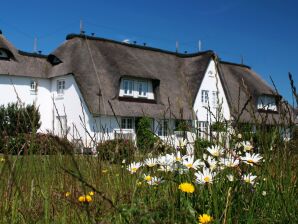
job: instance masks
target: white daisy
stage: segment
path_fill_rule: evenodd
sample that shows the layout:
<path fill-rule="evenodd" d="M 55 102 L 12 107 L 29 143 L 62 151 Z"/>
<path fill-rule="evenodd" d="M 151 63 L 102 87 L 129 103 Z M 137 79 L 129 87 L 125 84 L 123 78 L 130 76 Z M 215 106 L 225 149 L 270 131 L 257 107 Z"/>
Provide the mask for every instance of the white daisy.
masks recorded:
<path fill-rule="evenodd" d="M 154 176 L 152 177 L 151 178 L 149 181 L 145 181 L 148 183 L 146 184 L 153 185 L 158 185 L 163 182 L 165 181 L 161 178 Z"/>
<path fill-rule="evenodd" d="M 235 158 L 231 156 L 230 156 L 226 158 L 220 158 L 220 162 L 223 166 L 228 167 L 235 167 L 239 165 L 239 159 Z"/>
<path fill-rule="evenodd" d="M 144 163 L 146 165 L 149 167 L 153 167 L 157 165 L 157 159 L 155 158 L 149 158 L 145 160 Z"/>
<path fill-rule="evenodd" d="M 143 165 L 139 162 L 133 162 L 128 166 L 127 170 L 130 171 L 131 174 L 133 174 L 137 172 L 137 170 Z"/>
<path fill-rule="evenodd" d="M 226 174 L 227 179 L 231 182 L 235 181 L 234 180 L 234 176 L 232 174 L 228 174 L 227 176 Z"/>
<path fill-rule="evenodd" d="M 215 173 L 211 171 L 211 170 L 207 168 L 203 168 L 203 172 L 199 172 L 195 173 L 196 178 L 196 182 L 199 184 L 201 184 L 212 183 L 214 179 Z"/>
<path fill-rule="evenodd" d="M 172 166 L 172 165 L 176 160 L 175 156 L 172 154 L 166 154 L 166 155 L 158 157 L 157 162 L 159 164 L 162 166 Z"/>
<path fill-rule="evenodd" d="M 255 180 L 257 176 L 254 176 L 250 173 L 246 175 L 244 174 L 242 177 L 242 178 L 244 181 L 245 182 L 250 184 L 253 185 L 255 184 Z"/>
<path fill-rule="evenodd" d="M 196 170 L 198 170 L 196 169 L 200 166 L 204 166 L 204 164 L 200 159 L 194 160 L 194 156 L 190 156 L 186 155 L 182 157 L 182 164 L 189 169 L 192 168 Z"/>
<path fill-rule="evenodd" d="M 216 169 L 217 167 L 217 163 L 216 159 L 209 156 L 206 158 L 206 162 L 207 162 L 209 167 L 211 170 L 212 171 Z"/>
<path fill-rule="evenodd" d="M 245 155 L 246 156 L 242 156 L 240 157 L 243 162 L 252 166 L 255 164 L 259 163 L 261 159 L 262 161 L 263 157 L 258 154 L 253 154 L 255 153 L 251 154 L 246 152 Z"/>
<path fill-rule="evenodd" d="M 249 141 L 244 141 L 241 143 L 243 147 L 244 152 L 245 151 L 246 153 L 246 151 L 250 151 L 254 148 L 253 147 Z"/>
<path fill-rule="evenodd" d="M 208 147 L 207 150 L 212 156 L 217 157 L 221 156 L 223 154 L 224 150 L 224 149 L 217 145 L 214 146 L 210 147 L 212 148 Z"/>

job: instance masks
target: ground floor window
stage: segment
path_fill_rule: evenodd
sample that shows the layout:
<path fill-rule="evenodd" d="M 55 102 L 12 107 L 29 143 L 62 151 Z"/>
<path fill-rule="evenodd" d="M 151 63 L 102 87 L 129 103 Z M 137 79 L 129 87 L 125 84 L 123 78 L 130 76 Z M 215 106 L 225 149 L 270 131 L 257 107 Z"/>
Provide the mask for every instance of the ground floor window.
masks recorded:
<path fill-rule="evenodd" d="M 65 116 L 57 116 L 56 119 L 56 129 L 59 136 L 65 136 L 67 133 L 67 117 Z"/>
<path fill-rule="evenodd" d="M 121 129 L 133 129 L 133 118 L 127 117 L 123 118 L 121 118 Z"/>
<path fill-rule="evenodd" d="M 198 136 L 203 139 L 207 139 L 208 137 L 208 122 L 204 121 L 199 121 L 198 124 Z"/>
<path fill-rule="evenodd" d="M 167 120 L 160 120 L 158 123 L 158 135 L 161 136 L 166 136 L 168 135 L 169 121 Z"/>

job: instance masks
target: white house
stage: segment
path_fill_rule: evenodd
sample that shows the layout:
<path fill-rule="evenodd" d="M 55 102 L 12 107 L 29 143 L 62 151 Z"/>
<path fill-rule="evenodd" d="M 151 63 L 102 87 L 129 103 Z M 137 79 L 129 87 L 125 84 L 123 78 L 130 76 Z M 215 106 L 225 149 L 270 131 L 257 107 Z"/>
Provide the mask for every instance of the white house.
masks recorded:
<path fill-rule="evenodd" d="M 67 135 L 70 140 L 81 141 L 88 147 L 95 141 L 124 137 L 135 138 L 137 123 L 141 117 L 146 116 L 152 118 L 152 131 L 163 139 L 175 137 L 175 128 L 180 120 L 184 120 L 196 128 L 200 137 L 209 138 L 210 125 L 220 118 L 218 112 L 220 107 L 221 120 L 232 121 L 251 122 L 251 111 L 255 111 L 258 117 L 262 117 L 262 112 L 272 112 L 269 119 L 274 119 L 278 112 L 278 102 L 279 96 L 254 72 L 248 66 L 219 61 L 214 52 L 208 51 L 191 54 L 182 54 L 149 47 L 135 45 L 84 35 L 68 35 L 65 42 L 49 55 L 24 52 L 17 49 L 0 33 L 0 105 L 18 101 L 28 104 L 35 103 L 39 108 L 41 116 L 41 123 L 40 132 L 49 132 L 59 135 Z"/>

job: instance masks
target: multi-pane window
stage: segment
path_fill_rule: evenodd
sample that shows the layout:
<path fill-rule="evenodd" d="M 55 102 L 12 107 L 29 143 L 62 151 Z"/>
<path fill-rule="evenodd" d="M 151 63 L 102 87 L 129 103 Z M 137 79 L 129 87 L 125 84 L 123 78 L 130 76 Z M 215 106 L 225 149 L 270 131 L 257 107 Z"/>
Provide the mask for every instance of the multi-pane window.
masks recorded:
<path fill-rule="evenodd" d="M 67 120 L 66 116 L 57 116 L 56 119 L 56 124 L 57 132 L 58 132 L 57 134 L 62 137 L 66 135 L 68 130 L 67 129 Z"/>
<path fill-rule="evenodd" d="M 218 92 L 216 91 L 212 91 L 212 105 L 215 109 L 218 105 L 216 104 L 220 103 L 218 101 Z"/>
<path fill-rule="evenodd" d="M 30 83 L 30 90 L 33 92 L 37 92 L 37 82 L 34 80 L 33 79 Z"/>
<path fill-rule="evenodd" d="M 121 129 L 133 129 L 133 118 L 121 118 Z"/>
<path fill-rule="evenodd" d="M 167 136 L 168 134 L 168 120 L 161 120 L 158 125 L 158 135 L 161 136 Z"/>
<path fill-rule="evenodd" d="M 208 122 L 204 121 L 199 121 L 198 124 L 198 131 L 199 131 L 198 133 L 199 137 L 203 139 L 207 139 L 208 137 Z"/>
<path fill-rule="evenodd" d="M 208 103 L 209 97 L 209 91 L 207 90 L 202 90 L 201 93 L 201 102 L 204 103 Z"/>
<path fill-rule="evenodd" d="M 258 106 L 257 104 L 258 109 L 269 110 L 273 111 L 277 111 L 276 100 L 274 96 L 269 96 L 263 95 L 265 96 L 260 96 L 258 99 Z"/>
<path fill-rule="evenodd" d="M 124 95 L 132 96 L 133 94 L 133 80 L 130 80 L 127 79 L 123 80 L 123 83 Z"/>
<path fill-rule="evenodd" d="M 139 81 L 137 82 L 137 86 L 138 96 L 141 97 L 145 97 L 147 96 L 148 88 L 148 83 L 144 81 Z"/>
<path fill-rule="evenodd" d="M 65 86 L 65 80 L 57 80 L 57 93 L 60 95 L 64 94 Z"/>

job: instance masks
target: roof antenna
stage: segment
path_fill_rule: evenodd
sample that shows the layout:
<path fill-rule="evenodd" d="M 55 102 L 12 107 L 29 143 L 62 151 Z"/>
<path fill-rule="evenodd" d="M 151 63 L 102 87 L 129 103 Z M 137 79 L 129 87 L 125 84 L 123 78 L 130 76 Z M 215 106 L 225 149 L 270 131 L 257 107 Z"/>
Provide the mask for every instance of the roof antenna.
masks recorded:
<path fill-rule="evenodd" d="M 202 43 L 200 39 L 198 42 L 198 51 L 201 52 L 202 48 Z"/>
<path fill-rule="evenodd" d="M 37 51 L 37 39 L 35 36 L 34 41 L 33 52 L 36 53 Z"/>
<path fill-rule="evenodd" d="M 176 53 L 178 53 L 179 47 L 179 43 L 180 42 L 176 41 Z"/>
<path fill-rule="evenodd" d="M 80 34 L 84 34 L 85 33 L 83 27 L 83 22 L 81 18 L 80 23 Z"/>

